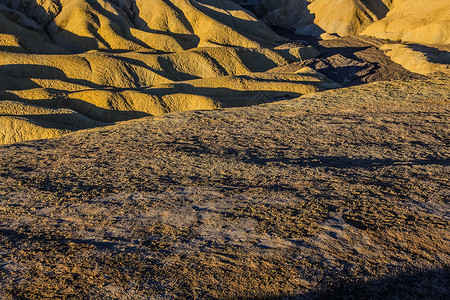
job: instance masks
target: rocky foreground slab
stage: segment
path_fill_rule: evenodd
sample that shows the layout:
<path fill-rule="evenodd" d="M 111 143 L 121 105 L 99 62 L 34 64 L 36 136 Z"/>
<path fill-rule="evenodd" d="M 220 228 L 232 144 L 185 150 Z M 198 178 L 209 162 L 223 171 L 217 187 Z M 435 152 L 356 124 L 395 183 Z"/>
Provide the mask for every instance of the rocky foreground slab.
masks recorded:
<path fill-rule="evenodd" d="M 450 126 L 449 80 L 437 79 L 405 82 L 381 82 L 307 95 L 294 100 L 245 108 L 187 112 L 130 121 L 112 126 L 73 133 L 57 139 L 28 142 L 0 147 L 0 298 L 5 299 L 35 299 L 58 298 L 93 299 L 270 298 L 329 299 L 333 298 L 444 299 L 448 294 L 450 254 L 449 211 L 450 183 Z"/>

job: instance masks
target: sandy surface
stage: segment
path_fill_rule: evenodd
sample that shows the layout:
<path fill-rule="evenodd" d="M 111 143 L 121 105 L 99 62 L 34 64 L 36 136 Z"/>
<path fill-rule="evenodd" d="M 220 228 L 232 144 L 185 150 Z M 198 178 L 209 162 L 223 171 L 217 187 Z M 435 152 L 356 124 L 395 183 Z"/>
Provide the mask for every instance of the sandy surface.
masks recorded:
<path fill-rule="evenodd" d="M 70 134 L 57 139 L 30 142 L 0 147 L 0 298 L 5 299 L 182 299 L 272 298 L 324 299 L 337 298 L 360 299 L 444 299 L 448 294 L 450 254 L 449 211 L 450 185 L 450 126 L 449 81 L 443 79 L 407 82 L 383 82 L 309 95 L 275 104 L 235 109 L 189 112 L 125 122 L 113 126 Z"/>

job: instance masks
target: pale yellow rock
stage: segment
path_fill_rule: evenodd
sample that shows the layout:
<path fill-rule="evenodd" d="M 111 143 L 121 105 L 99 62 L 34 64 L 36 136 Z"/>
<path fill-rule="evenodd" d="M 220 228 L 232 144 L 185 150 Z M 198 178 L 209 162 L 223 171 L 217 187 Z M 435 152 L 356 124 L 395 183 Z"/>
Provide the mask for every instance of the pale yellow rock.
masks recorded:
<path fill-rule="evenodd" d="M 438 51 L 437 49 L 425 51 L 429 47 L 416 47 L 415 50 L 413 46 L 402 44 L 385 44 L 380 47 L 393 61 L 401 65 L 406 69 L 419 74 L 428 75 L 435 73 L 440 73 L 450 75 L 450 52 L 446 51 Z M 424 49 L 420 52 L 420 48 Z M 432 53 L 437 51 L 437 54 Z"/>
<path fill-rule="evenodd" d="M 176 81 L 232 75 L 240 75 L 255 72 L 263 72 L 274 67 L 285 65 L 300 59 L 307 59 L 318 55 L 317 51 L 311 47 L 296 48 L 284 50 L 273 50 L 261 48 L 213 47 L 211 48 L 198 48 L 171 54 L 147 54 L 136 52 L 111 54 L 99 52 L 90 52 L 77 55 L 32 55 L 13 53 L 5 53 L 0 56 L 0 78 L 4 78 L 0 83 L 0 87 L 7 89 L 25 89 L 39 87 L 59 89 L 70 91 L 103 87 L 129 88 L 154 85 Z"/>
<path fill-rule="evenodd" d="M 249 47 L 257 47 L 263 44 L 267 45 L 283 38 L 275 34 L 271 29 L 234 3 L 228 0 L 206 1 L 170 0 L 172 1 L 156 0 L 149 1 L 137 0 L 135 10 L 140 12 L 130 18 L 124 10 L 113 1 L 101 0 L 61 0 L 62 10 L 49 25 L 48 30 L 51 37 L 60 45 L 68 49 L 81 52 L 94 49 L 119 50 L 154 49 L 170 52 L 175 52 L 196 47 L 227 45 Z"/>
<path fill-rule="evenodd" d="M 64 130 L 53 128 L 47 128 L 33 123 L 24 118 L 4 116 L 0 115 L 0 144 L 8 144 L 31 140 L 52 138 L 60 136 L 67 133 L 71 133 L 71 130 Z"/>
<path fill-rule="evenodd" d="M 423 44 L 450 44 L 450 1 L 446 0 L 436 0 L 432 1 L 426 0 L 417 0 L 413 1 L 401 0 L 395 0 L 392 8 L 385 18 L 367 27 L 362 33 L 363 34 L 379 38 L 392 40 Z"/>
<path fill-rule="evenodd" d="M 144 88 L 120 90 L 108 89 L 89 89 L 72 92 L 66 92 L 44 89 L 34 89 L 14 91 L 7 91 L 8 95 L 0 93 L 1 98 L 17 99 L 24 102 L 56 107 L 65 107 L 101 122 L 113 122 L 150 115 L 160 115 L 171 112 L 198 109 L 205 110 L 227 107 L 252 105 L 270 102 L 339 87 L 336 83 L 331 81 L 321 74 L 307 67 L 297 74 L 289 73 L 254 73 L 246 75 L 209 78 L 170 83 Z"/>
<path fill-rule="evenodd" d="M 9 28 L 6 34 L 19 35 L 31 35 L 23 41 L 33 46 L 32 39 L 47 39 L 72 52 L 83 52 L 91 50 L 130 50 L 154 49 L 166 52 L 178 52 L 182 50 L 207 46 L 232 46 L 253 47 L 268 46 L 283 39 L 272 31 L 268 26 L 230 0 L 205 1 L 201 0 L 192 1 L 188 0 L 137 0 L 132 2 L 127 0 L 0 0 L 0 14 L 7 14 L 9 20 L 0 19 L 0 32 L 2 27 Z M 33 53 L 49 53 L 48 48 L 42 49 L 42 42 L 38 42 L 36 46 L 26 50 Z M 19 29 L 11 28 L 18 25 Z"/>
<path fill-rule="evenodd" d="M 6 144 L 30 140 L 56 137 L 80 129 L 101 126 L 99 122 L 90 119 L 72 110 L 59 108 L 60 109 L 46 108 L 35 105 L 12 101 L 5 101 L 0 101 L 0 144 Z"/>

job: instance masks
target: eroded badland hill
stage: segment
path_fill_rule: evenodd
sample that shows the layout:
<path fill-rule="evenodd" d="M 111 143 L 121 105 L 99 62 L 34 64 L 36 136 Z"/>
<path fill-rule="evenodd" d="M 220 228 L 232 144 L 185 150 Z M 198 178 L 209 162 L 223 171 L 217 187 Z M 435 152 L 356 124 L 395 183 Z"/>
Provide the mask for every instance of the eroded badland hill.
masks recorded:
<path fill-rule="evenodd" d="M 446 299 L 450 293 L 450 147 L 449 56 L 450 26 L 449 1 L 365 0 L 216 0 L 0 0 L 0 217 L 0 299 Z"/>

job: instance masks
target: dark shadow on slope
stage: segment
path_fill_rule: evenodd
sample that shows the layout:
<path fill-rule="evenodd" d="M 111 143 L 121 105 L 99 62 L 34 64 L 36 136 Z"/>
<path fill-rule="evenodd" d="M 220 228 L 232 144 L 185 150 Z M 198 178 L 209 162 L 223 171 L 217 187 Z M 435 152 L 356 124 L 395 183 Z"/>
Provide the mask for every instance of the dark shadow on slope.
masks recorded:
<path fill-rule="evenodd" d="M 148 48 L 151 49 L 151 47 L 139 39 L 132 35 L 130 29 L 133 25 L 130 19 L 124 18 L 126 14 L 121 8 L 117 6 L 113 3 L 111 3 L 116 10 L 123 13 L 116 15 L 107 10 L 96 0 L 91 0 L 90 3 L 97 12 L 104 16 L 109 20 L 117 24 L 120 24 L 126 22 L 125 26 L 110 26 L 114 33 L 121 37 L 123 37 L 139 45 L 144 48 Z M 88 30 L 99 40 L 103 42 L 109 50 L 113 50 L 109 44 L 104 40 L 102 36 L 98 33 L 96 28 L 93 27 Z"/>
<path fill-rule="evenodd" d="M 382 0 L 361 0 L 362 4 L 368 9 L 380 20 L 386 16 L 389 11 L 389 9 L 386 5 Z"/>
<path fill-rule="evenodd" d="M 88 102 L 82 100 L 69 98 L 66 105 L 70 108 L 88 117 L 101 122 L 105 122 L 109 123 L 141 118 L 146 117 L 151 115 L 141 111 L 119 110 L 102 108 Z"/>
<path fill-rule="evenodd" d="M 415 51 L 417 51 L 423 53 L 429 62 L 443 64 L 449 64 L 450 66 L 450 51 L 448 51 L 434 47 L 418 44 L 406 44 L 410 47 Z"/>
<path fill-rule="evenodd" d="M 113 124 L 111 123 L 103 123 L 89 118 L 83 115 L 77 114 L 76 113 L 70 114 L 59 113 L 35 115 L 19 114 L 6 114 L 0 113 L 0 117 L 11 117 L 25 120 L 31 123 L 44 128 L 75 130 L 85 129 L 92 128 L 100 127 Z"/>
<path fill-rule="evenodd" d="M 217 22 L 228 26 L 238 33 L 247 38 L 252 39 L 264 46 L 272 46 L 272 44 L 279 41 L 267 41 L 257 34 L 253 34 L 243 31 L 242 32 L 242 28 L 254 28 L 257 24 L 253 21 L 243 19 L 233 16 L 229 13 L 225 13 L 223 12 L 234 8 L 241 9 L 239 5 L 231 2 L 222 2 L 226 5 L 221 6 L 220 3 L 213 3 L 210 1 L 198 1 L 190 1 L 190 4 L 196 9 L 207 16 L 217 21 Z M 270 27 L 263 23 L 264 24 L 259 25 L 265 30 L 270 31 Z M 209 7 L 207 6 L 215 6 L 217 10 Z M 263 35 L 265 31 L 261 31 L 261 35 Z"/>
<path fill-rule="evenodd" d="M 161 0 L 169 7 L 173 10 L 179 19 L 178 19 L 185 27 L 190 34 L 170 33 L 170 36 L 174 37 L 177 41 L 185 50 L 197 47 L 200 42 L 199 37 L 195 35 L 194 31 L 190 23 L 182 10 L 169 1 L 165 0 Z M 153 29 L 151 29 L 148 25 L 140 16 L 140 12 L 134 0 L 132 0 L 136 11 L 135 16 L 133 23 L 137 28 L 147 32 L 153 33 L 164 34 L 169 34 L 166 32 L 164 32 Z"/>
<path fill-rule="evenodd" d="M 159 97 L 169 95 L 182 94 L 196 96 L 204 96 L 210 98 L 216 102 L 220 103 L 224 107 L 240 107 L 272 102 L 296 98 L 302 96 L 300 93 L 292 91 L 255 90 L 235 90 L 227 88 L 222 88 L 194 87 L 188 84 L 181 84 L 173 88 L 154 88 L 147 90 L 142 90 L 142 92 L 152 96 Z"/>
<path fill-rule="evenodd" d="M 50 108 L 65 108 L 70 109 L 90 119 L 103 123 L 111 123 L 146 117 L 151 115 L 145 112 L 125 110 L 119 110 L 103 108 L 79 99 L 67 98 L 56 98 L 50 99 L 38 99 L 34 100 L 20 99 L 15 99 L 13 100 L 29 104 Z M 57 118 L 52 118 L 57 122 L 62 122 Z M 47 115 L 42 115 L 42 118 L 48 119 Z M 37 118 L 34 115 L 29 117 Z"/>
<path fill-rule="evenodd" d="M 274 61 L 270 59 L 265 55 L 261 53 L 254 52 L 249 55 L 249 50 L 245 48 L 238 47 L 236 51 L 240 58 L 242 56 L 241 62 L 252 72 L 264 72 L 270 69 L 278 66 Z M 292 61 L 299 61 L 299 59 L 292 56 L 286 57 Z M 261 66 L 266 66 L 263 70 Z"/>
<path fill-rule="evenodd" d="M 301 96 L 303 94 L 293 91 L 288 91 L 284 89 L 280 91 L 264 89 L 253 90 L 242 84 L 242 90 L 234 89 L 226 87 L 196 87 L 188 82 L 177 82 L 173 83 L 168 87 L 150 87 L 146 89 L 137 89 L 141 92 L 149 95 L 162 96 L 176 94 L 183 94 L 218 97 L 222 96 L 226 97 L 231 96 L 241 97 L 244 101 L 246 96 L 250 96 L 257 93 L 262 93 L 273 96 L 280 94 L 291 94 L 292 98 Z M 249 77 L 244 79 L 249 79 L 263 83 L 290 83 L 310 85 L 312 86 L 318 82 L 302 80 L 292 81 L 278 81 L 265 79 L 253 78 Z M 244 77 L 238 76 L 239 79 Z"/>
<path fill-rule="evenodd" d="M 30 89 L 39 88 L 40 86 L 29 78 L 19 78 L 11 76 L 4 74 L 1 70 L 1 65 L 0 67 L 0 90 L 3 97 L 5 90 L 23 90 Z M 11 100 L 13 99 L 17 96 L 13 96 L 14 98 L 10 98 L 2 99 L 3 100 Z"/>
<path fill-rule="evenodd" d="M 19 53 L 28 53 L 25 49 L 17 46 L 0 46 L 0 51 L 6 52 Z"/>
<path fill-rule="evenodd" d="M 34 87 L 38 87 L 37 83 L 32 82 L 31 78 L 40 79 L 55 80 L 59 80 L 70 83 L 87 87 L 96 88 L 103 88 L 104 86 L 96 84 L 90 81 L 83 79 L 70 78 L 60 69 L 51 66 L 30 64 L 13 64 L 9 65 L 0 65 L 0 73 L 11 77 L 12 78 L 24 79 L 30 82 L 30 84 L 37 85 Z M 3 86 L 2 89 L 17 89 L 15 90 L 29 89 L 29 86 L 22 87 L 9 87 Z"/>
<path fill-rule="evenodd" d="M 309 34 L 319 35 L 326 32 L 323 28 L 313 22 L 316 18 L 315 13 L 312 13 L 308 7 L 312 2 L 309 0 L 297 0 L 295 4 L 296 14 L 296 18 L 299 23 L 296 24 L 296 28 L 292 27 L 292 24 L 288 23 L 282 24 L 269 24 L 273 29 L 277 27 L 293 32 L 297 29 L 300 23 L 307 28 Z M 253 11 L 257 17 L 263 20 L 271 11 L 275 7 L 269 8 L 269 12 L 265 8 L 261 10 L 262 6 L 257 9 L 254 9 Z M 278 34 L 279 34 L 276 30 L 273 30 Z M 259 6 L 257 4 L 255 8 Z M 281 36 L 285 35 L 280 34 Z"/>
<path fill-rule="evenodd" d="M 444 266 L 446 267 L 426 270 L 412 270 L 396 275 L 388 276 L 378 279 L 366 281 L 362 280 L 356 280 L 347 274 L 339 274 L 333 279 L 329 279 L 321 284 L 322 288 L 319 291 L 295 295 L 296 296 L 283 297 L 284 299 L 301 300 L 318 299 L 316 300 L 343 299 L 354 300 L 358 299 L 362 300 L 369 299 L 421 299 L 438 300 L 447 299 L 450 294 L 450 270 L 449 266 Z M 277 297 L 271 297 L 265 298 L 263 297 L 259 299 L 280 299 Z"/>
<path fill-rule="evenodd" d="M 55 18 L 57 14 L 61 11 L 61 6 L 62 8 L 60 1 L 54 1 L 51 6 L 56 7 L 56 14 L 50 11 L 48 11 L 36 0 L 32 0 L 32 2 L 31 3 L 27 3 L 27 6 L 32 7 L 34 13 L 31 15 L 27 15 L 25 11 L 21 11 L 24 13 L 30 18 L 32 19 L 44 27 Z M 42 24 L 42 19 L 40 19 L 36 16 L 45 16 L 44 21 Z"/>
<path fill-rule="evenodd" d="M 8 13 L 4 10 L 0 10 L 0 19 L 2 19 L 2 25 L 0 29 L 1 34 L 5 34 L 11 38 L 12 36 L 15 41 L 13 43 L 18 45 L 20 50 L 14 49 L 17 46 L 12 46 L 4 45 L 2 51 L 9 51 L 17 53 L 28 53 L 55 54 L 67 54 L 68 52 L 56 45 L 52 44 L 49 36 L 45 33 L 43 29 L 39 27 L 40 25 L 34 21 L 28 18 L 22 13 L 18 11 L 12 10 Z M 5 18 L 8 22 L 4 22 Z M 11 49 L 10 47 L 15 47 Z"/>
<path fill-rule="evenodd" d="M 180 72 L 178 67 L 175 65 L 173 61 L 163 56 L 158 56 L 157 59 L 158 64 L 159 64 L 164 71 L 163 73 L 165 77 L 175 81 L 183 81 L 188 80 L 199 79 L 200 77 L 199 76 L 195 76 L 184 72 Z"/>
<path fill-rule="evenodd" d="M 141 40 L 136 37 L 131 33 L 130 28 L 134 27 L 134 28 L 145 31 L 153 34 L 164 35 L 172 37 L 181 45 L 183 49 L 188 49 L 196 47 L 199 43 L 199 39 L 196 35 L 192 34 L 184 34 L 169 32 L 158 30 L 152 29 L 147 26 L 146 22 L 139 17 L 139 10 L 136 4 L 134 3 L 135 10 L 136 20 L 126 19 L 128 27 L 124 26 L 119 27 L 113 26 L 111 27 L 114 32 L 119 36 L 123 37 L 145 48 L 152 49 L 151 47 Z M 110 20 L 118 24 L 123 23 L 119 16 L 114 14 L 107 10 L 96 0 L 91 0 L 91 3 L 96 10 L 101 14 Z M 114 7 L 122 12 L 121 17 L 127 16 L 125 12 L 123 12 L 121 8 L 114 5 Z M 179 8 L 176 12 L 180 17 L 185 15 L 180 15 L 180 11 Z M 137 20 L 139 24 L 135 24 Z"/>
<path fill-rule="evenodd" d="M 287 23 L 285 24 L 277 24 L 287 30 L 295 31 L 296 29 L 301 31 L 305 29 L 307 30 L 304 34 L 311 34 L 317 36 L 327 31 L 313 22 L 316 18 L 316 15 L 310 11 L 309 6 L 312 1 L 310 0 L 297 0 L 295 4 L 296 14 L 296 19 L 298 23 L 296 24 L 296 28 L 294 28 Z M 360 3 L 355 3 L 364 12 L 367 17 L 375 21 L 379 20 L 385 17 L 389 10 L 385 3 L 381 0 L 360 0 Z M 271 12 L 270 9 L 274 9 L 278 7 L 274 6 L 267 11 L 261 7 L 254 9 L 255 14 L 262 20 L 267 14 Z M 277 8 L 285 9 L 289 8 L 282 5 Z M 303 24 L 304 28 L 299 28 L 299 24 Z M 330 4 L 331 5 L 339 5 L 337 4 Z"/>
<path fill-rule="evenodd" d="M 236 76 L 236 77 L 251 81 L 269 83 L 291 83 L 307 85 L 311 85 L 318 84 L 322 83 L 321 79 L 317 76 L 314 74 L 303 73 L 299 73 L 298 76 L 304 77 L 300 80 L 292 80 L 288 78 L 284 79 L 284 80 L 280 78 L 275 79 L 277 80 L 254 77 L 247 75 L 242 75 Z M 311 78 L 311 80 L 307 80 L 307 78 Z"/>
<path fill-rule="evenodd" d="M 294 165 L 302 167 L 315 168 L 319 167 L 328 168 L 346 169 L 347 168 L 375 168 L 393 166 L 405 166 L 422 165 L 420 166 L 433 165 L 450 166 L 450 159 L 441 159 L 432 157 L 428 158 L 404 161 L 391 159 L 390 158 L 382 159 L 356 158 L 333 156 L 318 156 L 294 159 L 282 158 L 260 158 L 258 154 L 249 153 L 244 160 L 244 162 L 262 165 L 272 164 L 289 165 Z"/>

